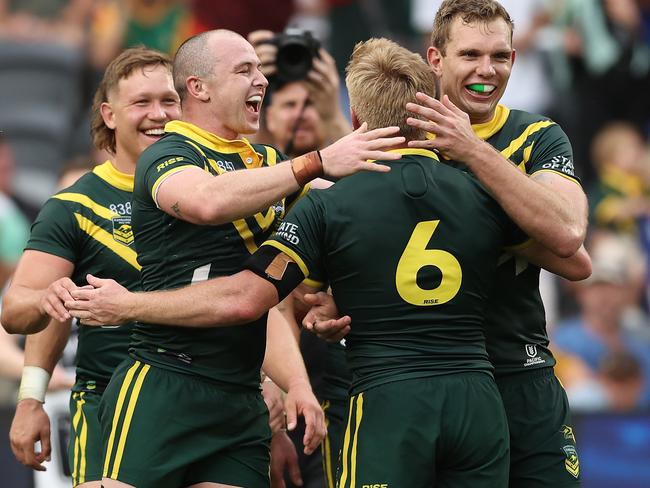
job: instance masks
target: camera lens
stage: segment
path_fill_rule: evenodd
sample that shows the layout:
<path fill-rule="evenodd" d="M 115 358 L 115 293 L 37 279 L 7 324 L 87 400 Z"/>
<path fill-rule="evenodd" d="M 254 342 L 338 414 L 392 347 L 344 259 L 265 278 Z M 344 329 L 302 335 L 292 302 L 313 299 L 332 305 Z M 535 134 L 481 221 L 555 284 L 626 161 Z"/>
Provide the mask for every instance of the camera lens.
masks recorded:
<path fill-rule="evenodd" d="M 278 69 L 278 74 L 286 81 L 300 80 L 306 78 L 308 73 L 312 66 L 312 53 L 310 48 L 301 43 L 296 42 L 292 43 L 287 43 L 278 50 L 276 62 Z"/>

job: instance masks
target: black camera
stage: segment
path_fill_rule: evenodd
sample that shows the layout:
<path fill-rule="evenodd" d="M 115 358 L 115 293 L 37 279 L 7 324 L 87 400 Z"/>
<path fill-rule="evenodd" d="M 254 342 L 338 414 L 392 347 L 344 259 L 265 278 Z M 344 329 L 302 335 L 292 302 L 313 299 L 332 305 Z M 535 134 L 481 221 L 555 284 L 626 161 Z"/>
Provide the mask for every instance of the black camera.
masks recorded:
<path fill-rule="evenodd" d="M 318 56 L 318 51 L 320 47 L 320 42 L 312 36 L 311 32 L 298 29 L 288 28 L 282 33 L 276 34 L 270 42 L 278 47 L 276 59 L 277 75 L 279 80 L 287 82 L 305 79 L 312 66 L 312 62 L 313 58 Z"/>

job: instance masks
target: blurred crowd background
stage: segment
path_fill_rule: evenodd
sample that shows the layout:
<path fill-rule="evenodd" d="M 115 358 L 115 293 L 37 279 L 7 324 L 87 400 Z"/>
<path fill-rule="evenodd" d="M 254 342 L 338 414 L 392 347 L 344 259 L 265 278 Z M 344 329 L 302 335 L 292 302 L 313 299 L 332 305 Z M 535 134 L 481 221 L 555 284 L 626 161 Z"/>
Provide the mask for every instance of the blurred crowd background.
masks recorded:
<path fill-rule="evenodd" d="M 621 472 L 634 465 L 634 459 L 650 459 L 650 269 L 647 265 L 650 246 L 650 0 L 500 0 L 514 18 L 517 58 L 503 102 L 507 106 L 547 115 L 563 127 L 573 144 L 576 168 L 590 201 L 590 229 L 587 245 L 593 260 L 593 276 L 584 282 L 569 283 L 544 273 L 541 286 L 553 348 L 558 360 L 557 373 L 566 388 L 577 419 L 576 424 L 579 446 L 584 465 L 591 455 L 598 460 L 600 444 L 625 451 Z M 127 0 L 0 0 L 0 145 L 0 287 L 6 283 L 28 237 L 29 227 L 43 201 L 54 192 L 61 172 L 85 170 L 89 163 L 101 163 L 108 158 L 92 148 L 89 132 L 89 108 L 94 91 L 107 63 L 126 47 L 142 44 L 173 55 L 180 43 L 193 34 L 213 28 L 227 28 L 245 35 L 260 29 L 281 32 L 288 26 L 311 31 L 335 60 L 340 79 L 355 42 L 372 37 L 388 37 L 424 55 L 429 44 L 429 32 L 440 0 Z M 0 375 L 10 378 L 0 391 L 2 433 L 9 424 L 20 368 L 5 359 L 15 357 L 20 347 L 13 338 L 3 337 L 0 343 Z M 341 81 L 330 103 L 316 103 L 316 119 L 328 115 L 317 111 L 336 105 L 347 115 L 345 86 Z M 8 449 L 8 442 L 0 441 L 0 467 Z M 606 458 L 594 463 L 591 474 L 598 473 Z M 650 467 L 638 475 L 650 484 Z M 583 468 L 587 484 L 591 470 Z M 304 110 L 292 117 L 308 117 Z"/>

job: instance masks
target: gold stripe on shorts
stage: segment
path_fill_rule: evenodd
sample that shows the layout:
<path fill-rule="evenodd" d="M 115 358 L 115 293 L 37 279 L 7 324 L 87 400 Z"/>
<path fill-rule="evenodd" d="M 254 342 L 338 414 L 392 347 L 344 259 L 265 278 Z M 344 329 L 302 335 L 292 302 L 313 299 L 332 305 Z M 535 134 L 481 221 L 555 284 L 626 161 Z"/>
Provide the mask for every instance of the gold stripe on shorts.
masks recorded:
<path fill-rule="evenodd" d="M 350 398 L 350 402 L 348 416 L 348 420 L 344 439 L 344 443 L 342 451 L 342 464 L 341 479 L 339 484 L 339 488 L 355 488 L 357 438 L 363 411 L 363 392 Z M 354 428 L 352 425 L 353 412 L 355 413 L 354 418 Z M 349 484 L 345 485 L 348 481 L 349 476 Z"/>
<path fill-rule="evenodd" d="M 133 415 L 142 386 L 144 380 L 150 368 L 150 365 L 145 364 L 138 374 L 135 384 L 131 393 L 123 425 L 121 432 L 116 454 L 113 469 L 110 477 L 113 479 L 117 479 L 122 458 L 124 453 L 124 449 Z"/>
<path fill-rule="evenodd" d="M 128 370 L 123 381 L 118 397 L 112 422 L 111 430 L 106 451 L 102 477 L 108 477 L 109 466 L 119 420 L 126 395 L 131 383 L 136 370 L 143 364 L 139 361 L 136 361 Z"/>
<path fill-rule="evenodd" d="M 85 392 L 77 392 L 73 394 L 73 399 L 76 403 L 75 415 L 72 420 L 72 427 L 74 435 L 73 467 L 72 476 L 73 487 L 83 482 L 80 478 L 81 465 L 83 464 L 85 471 L 85 445 L 81 446 L 81 432 L 83 432 L 84 415 L 82 409 L 85 402 L 83 398 Z"/>
<path fill-rule="evenodd" d="M 331 443 L 329 433 L 329 420 L 327 416 L 327 411 L 331 405 L 329 400 L 325 400 L 320 406 L 325 414 L 326 427 L 328 431 L 321 445 L 323 466 L 325 477 L 327 484 L 327 488 L 333 488 L 336 480 L 334 479 L 335 475 L 332 468 L 331 451 Z"/>
<path fill-rule="evenodd" d="M 363 393 L 360 393 L 358 396 L 356 412 L 356 417 L 354 437 L 353 441 L 351 457 L 351 478 L 350 476 L 351 488 L 355 488 L 356 476 L 356 469 L 357 447 L 358 435 L 363 413 Z"/>

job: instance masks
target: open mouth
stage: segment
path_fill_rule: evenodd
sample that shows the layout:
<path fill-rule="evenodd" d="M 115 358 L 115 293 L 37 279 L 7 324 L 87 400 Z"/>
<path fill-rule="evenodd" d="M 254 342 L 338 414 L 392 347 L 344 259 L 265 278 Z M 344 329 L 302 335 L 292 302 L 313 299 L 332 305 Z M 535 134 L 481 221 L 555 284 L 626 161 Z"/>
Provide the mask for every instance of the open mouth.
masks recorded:
<path fill-rule="evenodd" d="M 248 98 L 245 103 L 248 110 L 254 113 L 254 114 L 258 114 L 260 110 L 262 101 L 262 96 L 259 95 L 255 95 Z"/>
<path fill-rule="evenodd" d="M 146 136 L 158 139 L 164 135 L 164 128 L 160 127 L 159 128 L 155 128 L 149 129 L 143 131 Z"/>
<path fill-rule="evenodd" d="M 464 86 L 468 91 L 474 95 L 486 97 L 489 97 L 496 88 L 496 85 L 487 84 L 475 83 Z"/>

